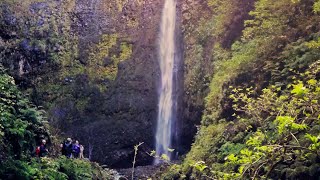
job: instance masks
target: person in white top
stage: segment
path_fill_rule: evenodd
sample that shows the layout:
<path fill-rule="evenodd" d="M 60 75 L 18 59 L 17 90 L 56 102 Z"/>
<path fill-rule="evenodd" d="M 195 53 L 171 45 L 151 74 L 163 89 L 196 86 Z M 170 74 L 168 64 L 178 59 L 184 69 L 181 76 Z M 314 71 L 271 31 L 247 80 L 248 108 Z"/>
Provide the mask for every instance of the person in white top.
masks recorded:
<path fill-rule="evenodd" d="M 82 145 L 80 145 L 80 152 L 79 157 L 80 159 L 84 158 L 83 152 L 84 150 L 84 146 Z"/>

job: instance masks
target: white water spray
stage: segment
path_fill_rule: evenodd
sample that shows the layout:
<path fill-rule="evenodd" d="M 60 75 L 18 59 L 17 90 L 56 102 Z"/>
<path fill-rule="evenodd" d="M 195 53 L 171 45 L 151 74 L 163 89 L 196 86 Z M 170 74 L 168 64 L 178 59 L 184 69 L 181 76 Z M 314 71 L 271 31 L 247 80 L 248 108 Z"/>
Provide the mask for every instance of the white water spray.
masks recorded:
<path fill-rule="evenodd" d="M 160 55 L 161 83 L 161 87 L 159 103 L 158 115 L 156 137 L 156 152 L 158 156 L 164 154 L 170 159 L 170 155 L 169 148 L 171 148 L 172 138 L 173 114 L 172 116 L 173 106 L 173 75 L 175 51 L 175 33 L 176 11 L 176 4 L 175 0 L 165 0 L 164 8 L 163 8 L 161 24 L 160 35 L 160 39 L 159 43 L 160 49 L 159 55 Z M 159 159 L 155 159 L 155 164 L 159 163 Z"/>

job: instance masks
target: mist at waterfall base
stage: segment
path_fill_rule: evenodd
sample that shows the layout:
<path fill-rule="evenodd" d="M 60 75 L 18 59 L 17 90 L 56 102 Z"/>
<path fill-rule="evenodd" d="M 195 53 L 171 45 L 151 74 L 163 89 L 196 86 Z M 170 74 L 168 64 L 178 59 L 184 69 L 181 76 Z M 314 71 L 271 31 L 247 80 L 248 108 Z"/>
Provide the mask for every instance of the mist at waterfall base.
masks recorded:
<path fill-rule="evenodd" d="M 175 113 L 177 104 L 176 99 L 174 95 L 175 79 L 174 77 L 176 72 L 175 55 L 176 50 L 175 41 L 176 12 L 176 4 L 175 0 L 165 0 L 165 3 L 163 9 L 160 29 L 159 42 L 159 61 L 161 73 L 160 96 L 159 98 L 156 137 L 156 156 L 160 157 L 165 154 L 169 161 L 172 157 L 172 140 L 175 135 L 174 128 L 175 130 Z M 158 164 L 161 162 L 160 158 L 155 158 L 154 164 Z"/>

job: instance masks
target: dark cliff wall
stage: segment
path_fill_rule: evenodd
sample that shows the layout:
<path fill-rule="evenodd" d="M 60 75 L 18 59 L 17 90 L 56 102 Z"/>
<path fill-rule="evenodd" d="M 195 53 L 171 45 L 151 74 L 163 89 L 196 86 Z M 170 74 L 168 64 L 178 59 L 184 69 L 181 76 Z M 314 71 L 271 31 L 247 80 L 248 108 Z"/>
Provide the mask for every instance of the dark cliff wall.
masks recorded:
<path fill-rule="evenodd" d="M 131 165 L 133 154 L 133 146 L 141 142 L 145 142 L 143 147 L 145 152 L 153 149 L 154 137 L 154 127 L 156 123 L 157 101 L 158 99 L 157 90 L 159 75 L 159 68 L 157 56 L 157 47 L 158 29 L 161 12 L 161 1 L 145 1 L 141 2 L 135 1 L 126 2 L 118 1 L 82 1 L 80 0 L 76 2 L 75 11 L 77 15 L 77 21 L 74 27 L 79 36 L 79 57 L 80 61 L 86 64 L 89 58 L 91 44 L 98 43 L 102 35 L 107 34 L 117 34 L 117 43 L 126 42 L 132 46 L 131 56 L 127 60 L 119 62 L 117 69 L 117 75 L 113 80 L 105 82 L 107 89 L 97 98 L 88 113 L 84 114 L 88 119 L 87 123 L 72 124 L 70 130 L 66 129 L 66 133 L 80 138 L 88 147 L 92 148 L 92 160 L 98 161 L 114 167 L 125 167 Z M 144 161 L 144 164 L 148 158 L 144 152 L 144 157 L 140 157 L 138 161 Z M 119 53 L 119 47 L 111 49 L 115 54 Z M 80 131 L 75 131 L 78 127 Z"/>
<path fill-rule="evenodd" d="M 162 6 L 162 1 L 116 1 L 98 0 L 84 1 L 80 0 L 67 2 L 49 1 L 40 2 L 31 0 L 23 3 L 6 1 L 1 2 L 1 58 L 1 62 L 16 79 L 21 89 L 39 106 L 43 106 L 49 117 L 49 121 L 55 128 L 60 135 L 73 137 L 80 140 L 85 146 L 85 154 L 95 161 L 115 167 L 125 167 L 131 165 L 133 154 L 133 145 L 144 142 L 144 151 L 152 151 L 154 144 L 154 133 L 157 112 L 159 68 L 157 53 L 158 30 Z M 144 163 L 148 162 L 148 157 L 145 153 L 141 153 L 143 157 L 137 158 Z"/>

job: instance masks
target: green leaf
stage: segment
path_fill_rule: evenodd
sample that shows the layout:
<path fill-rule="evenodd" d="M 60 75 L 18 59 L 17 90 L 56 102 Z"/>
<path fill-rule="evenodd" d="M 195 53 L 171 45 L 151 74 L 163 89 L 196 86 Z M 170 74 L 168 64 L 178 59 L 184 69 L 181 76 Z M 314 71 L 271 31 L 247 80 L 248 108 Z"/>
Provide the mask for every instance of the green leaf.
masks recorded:
<path fill-rule="evenodd" d="M 312 86 L 316 85 L 317 84 L 317 80 L 313 79 L 309 79 L 311 80 L 307 81 L 308 84 Z"/>
<path fill-rule="evenodd" d="M 168 161 L 170 161 L 170 159 L 168 155 L 164 154 L 162 154 L 160 158 L 163 160 Z"/>
<path fill-rule="evenodd" d="M 313 7 L 313 11 L 316 13 L 320 12 L 320 0 L 318 0 L 314 3 Z"/>
<path fill-rule="evenodd" d="M 170 152 L 174 152 L 176 150 L 174 149 L 168 148 L 167 150 Z"/>
<path fill-rule="evenodd" d="M 203 172 L 205 168 L 206 169 L 208 166 L 207 167 L 204 161 L 199 161 L 197 162 L 192 166 L 196 168 L 194 169 L 196 169 L 201 172 Z"/>
<path fill-rule="evenodd" d="M 301 81 L 299 84 L 295 85 L 293 85 L 293 91 L 292 89 L 291 93 L 296 95 L 300 97 L 305 95 L 308 91 L 309 90 L 305 87 L 304 86 Z"/>
<path fill-rule="evenodd" d="M 150 153 L 150 156 L 155 156 L 156 155 L 156 151 L 154 150 L 153 149 Z"/>
<path fill-rule="evenodd" d="M 318 141 L 318 137 L 312 135 L 307 133 L 305 136 L 307 138 L 310 140 L 311 140 L 312 143 L 317 143 Z"/>

